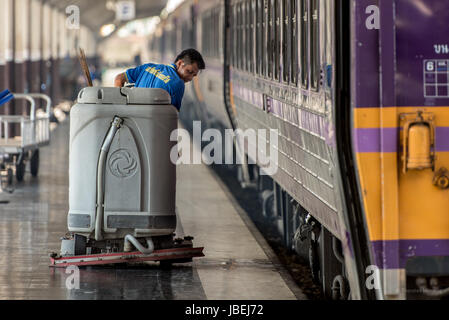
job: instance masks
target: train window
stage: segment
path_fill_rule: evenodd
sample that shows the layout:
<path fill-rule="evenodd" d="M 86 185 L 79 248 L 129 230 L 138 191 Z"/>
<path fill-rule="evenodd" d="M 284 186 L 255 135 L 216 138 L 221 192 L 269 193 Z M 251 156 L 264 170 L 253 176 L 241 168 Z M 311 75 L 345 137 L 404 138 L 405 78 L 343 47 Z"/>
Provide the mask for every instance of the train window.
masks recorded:
<path fill-rule="evenodd" d="M 243 1 L 241 4 L 241 69 L 244 70 L 246 69 L 246 47 L 245 49 L 246 41 L 246 24 L 245 26 L 246 18 L 245 19 L 246 11 L 246 7 Z"/>
<path fill-rule="evenodd" d="M 208 16 L 207 17 L 207 38 L 208 56 L 211 57 L 213 56 L 213 48 L 214 44 L 213 39 L 213 29 L 212 12 L 209 12 Z"/>
<path fill-rule="evenodd" d="M 268 4 L 268 8 L 267 29 L 267 76 L 272 79 L 273 73 L 273 63 L 272 65 L 273 59 L 273 27 L 274 27 L 273 18 L 272 7 L 273 9 L 274 0 L 270 0 Z"/>
<path fill-rule="evenodd" d="M 317 91 L 318 87 L 320 69 L 320 65 L 319 42 L 320 38 L 319 37 L 319 0 L 311 0 L 310 17 L 310 42 L 311 48 L 310 46 L 311 72 L 310 86 Z"/>
<path fill-rule="evenodd" d="M 159 47 L 160 45 L 161 51 L 161 56 L 162 58 L 165 54 L 166 53 L 165 48 L 166 39 L 166 35 L 167 34 L 163 33 L 162 34 L 159 40 L 160 40 Z"/>
<path fill-rule="evenodd" d="M 216 33 L 215 12 L 212 12 L 210 16 L 210 23 L 209 21 L 210 29 L 210 39 L 211 51 L 210 55 L 211 57 L 215 57 L 216 55 Z"/>
<path fill-rule="evenodd" d="M 247 66 L 247 46 L 246 48 L 247 40 L 246 42 L 247 36 L 247 21 L 246 14 L 247 16 L 246 4 L 245 0 L 241 1 L 241 17 L 242 33 L 241 37 L 242 41 L 242 70 L 246 70 Z"/>
<path fill-rule="evenodd" d="M 195 48 L 197 45 L 196 31 L 197 27 L 197 18 L 195 12 L 195 8 L 196 7 L 192 6 L 190 8 L 190 16 L 191 34 L 191 47 Z"/>
<path fill-rule="evenodd" d="M 209 17 L 208 29 L 209 37 L 209 55 L 210 57 L 214 57 L 215 55 L 215 26 L 214 17 L 215 13 L 212 11 L 211 10 Z"/>
<path fill-rule="evenodd" d="M 217 10 L 215 10 L 213 24 L 214 22 L 214 57 L 217 58 L 218 58 L 219 54 L 218 55 L 219 47 L 218 49 L 219 42 L 218 23 L 219 22 L 218 19 L 219 19 Z"/>
<path fill-rule="evenodd" d="M 171 42 L 171 35 L 172 31 L 170 29 L 168 32 L 167 30 L 167 35 L 165 41 L 165 54 L 171 54 L 170 44 Z"/>
<path fill-rule="evenodd" d="M 301 0 L 301 6 L 300 4 L 301 10 L 300 9 L 301 16 L 301 20 L 300 43 L 301 41 L 300 51 L 301 65 L 300 63 L 301 73 L 301 83 L 303 88 L 308 88 L 308 74 L 309 70 L 308 65 L 308 24 L 309 20 L 308 7 L 308 0 Z"/>
<path fill-rule="evenodd" d="M 290 11 L 289 4 L 290 0 L 282 0 L 282 10 L 283 14 L 282 16 L 283 22 L 282 53 L 283 59 L 282 57 L 283 69 L 282 67 L 283 73 L 283 81 L 287 83 L 289 82 L 290 64 L 290 56 L 291 38 L 290 33 L 291 35 L 290 24 Z"/>
<path fill-rule="evenodd" d="M 241 38 L 240 45 L 240 53 L 241 69 L 245 71 L 246 63 L 246 57 L 245 42 L 246 38 L 245 13 L 245 6 L 244 2 L 240 2 L 240 23 L 241 29 L 240 40 Z"/>
<path fill-rule="evenodd" d="M 171 33 L 171 32 L 169 29 L 166 33 L 166 37 L 164 42 L 165 46 L 164 45 L 165 49 L 165 54 L 171 54 L 170 49 Z"/>
<path fill-rule="evenodd" d="M 213 14 L 211 11 L 208 15 L 207 31 L 208 36 L 207 41 L 208 39 L 208 53 L 209 57 L 213 57 L 214 47 L 214 43 L 213 38 L 214 34 L 213 25 Z"/>
<path fill-rule="evenodd" d="M 215 43 L 214 38 L 214 31 L 215 33 L 214 27 L 214 23 L 213 19 L 214 13 L 211 11 L 209 15 L 208 22 L 208 38 L 209 52 L 209 56 L 212 57 L 214 56 Z"/>
<path fill-rule="evenodd" d="M 204 40 L 203 42 L 205 46 L 205 54 L 206 56 L 210 56 L 211 54 L 211 45 L 210 40 L 211 36 L 210 27 L 210 14 L 208 13 L 206 13 L 204 17 L 204 29 L 203 36 Z"/>
<path fill-rule="evenodd" d="M 248 22 L 249 28 L 249 70 L 252 74 L 254 71 L 254 2 L 252 1 L 248 1 L 249 23 Z"/>
<path fill-rule="evenodd" d="M 236 67 L 237 65 L 237 46 L 238 48 L 237 37 L 238 32 L 237 23 L 237 7 L 235 4 L 232 9 L 232 28 L 233 40 L 232 57 L 232 63 L 233 67 Z"/>
<path fill-rule="evenodd" d="M 210 37 L 210 55 L 211 57 L 215 57 L 216 51 L 216 36 L 215 17 L 215 12 L 211 12 L 209 25 L 210 27 L 210 33 L 209 31 Z"/>
<path fill-rule="evenodd" d="M 172 33 L 172 41 L 171 45 L 172 55 L 175 56 L 177 51 L 177 30 L 176 26 L 173 26 Z"/>
<path fill-rule="evenodd" d="M 247 28 L 246 46 L 247 50 L 247 71 L 251 72 L 252 70 L 252 47 L 253 49 L 252 42 L 252 34 L 253 30 L 252 25 L 252 8 L 251 1 L 247 0 L 246 5 L 247 11 L 246 9 L 247 16 L 246 14 L 247 24 L 246 22 Z"/>
<path fill-rule="evenodd" d="M 267 45 L 267 21 L 268 1 L 270 0 L 263 0 L 263 4 L 262 25 L 262 29 L 263 27 L 262 34 L 262 59 L 261 74 L 264 76 L 268 75 L 267 74 L 267 49 L 266 51 Z"/>
<path fill-rule="evenodd" d="M 274 20 L 275 24 L 274 33 L 274 58 L 273 56 L 274 62 L 274 77 L 277 81 L 279 78 L 280 64 L 280 60 L 281 38 L 281 22 L 280 7 L 281 1 L 279 0 L 275 0 L 274 3 Z"/>
<path fill-rule="evenodd" d="M 217 56 L 222 62 L 223 60 L 223 46 L 224 48 L 223 41 L 223 31 L 221 26 L 223 25 L 223 12 L 220 7 L 220 9 L 217 10 L 217 43 L 218 47 L 217 52 Z"/>
<path fill-rule="evenodd" d="M 202 28 L 203 28 L 202 32 L 202 36 L 203 52 L 205 56 L 208 56 L 208 52 L 207 35 L 207 17 L 204 16 L 202 19 Z"/>
<path fill-rule="evenodd" d="M 186 43 L 188 43 L 187 34 L 188 30 L 187 29 L 187 25 L 185 24 L 183 24 L 183 27 L 181 31 L 182 35 L 182 46 L 183 48 L 187 47 Z"/>
<path fill-rule="evenodd" d="M 256 5 L 256 61 L 255 72 L 259 75 L 263 74 L 262 73 L 261 71 L 262 63 L 261 59 L 262 55 L 262 34 L 263 30 L 262 27 L 262 23 L 263 17 L 262 19 L 263 11 L 263 0 L 257 0 Z"/>
<path fill-rule="evenodd" d="M 243 22 L 243 37 L 244 41 L 243 43 L 243 47 L 244 53 L 243 51 L 244 70 L 247 71 L 248 67 L 248 28 L 247 9 L 247 1 L 243 1 L 242 3 L 243 9 L 243 16 L 242 14 Z"/>
<path fill-rule="evenodd" d="M 218 56 L 222 61 L 223 59 L 223 46 L 224 48 L 223 41 L 223 31 L 222 27 L 223 23 L 223 19 L 224 13 L 222 9 L 220 8 L 217 13 L 217 24 L 218 40 L 217 38 L 218 44 Z"/>
<path fill-rule="evenodd" d="M 291 82 L 296 85 L 297 84 L 298 66 L 298 43 L 297 31 L 298 33 L 297 26 L 297 0 L 291 0 L 291 9 L 290 13 L 291 21 L 291 60 L 291 72 L 290 76 L 291 78 Z"/>
<path fill-rule="evenodd" d="M 242 65 L 241 63 L 242 57 L 241 51 L 242 53 L 242 34 L 241 15 L 241 3 L 238 3 L 237 6 L 237 43 L 238 41 L 237 48 L 237 66 L 240 70 Z"/>
<path fill-rule="evenodd" d="M 250 52 L 251 48 L 250 37 L 250 21 L 249 17 L 251 9 L 250 8 L 250 4 L 248 0 L 246 0 L 244 6 L 245 4 L 245 17 L 244 15 L 245 23 L 245 46 L 246 62 L 245 69 L 246 71 L 250 71 Z"/>
<path fill-rule="evenodd" d="M 215 25 L 215 57 L 218 59 L 220 56 L 220 31 L 219 27 L 220 17 L 220 11 L 217 9 L 215 13 L 215 17 L 214 21 Z"/>

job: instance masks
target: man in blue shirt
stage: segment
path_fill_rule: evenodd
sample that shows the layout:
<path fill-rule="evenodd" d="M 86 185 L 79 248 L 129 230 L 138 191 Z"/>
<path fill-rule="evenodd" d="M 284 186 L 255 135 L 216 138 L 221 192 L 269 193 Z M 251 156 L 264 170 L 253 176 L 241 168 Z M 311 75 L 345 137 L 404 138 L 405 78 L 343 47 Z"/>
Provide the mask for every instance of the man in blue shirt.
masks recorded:
<path fill-rule="evenodd" d="M 171 103 L 176 107 L 179 112 L 184 92 L 185 84 L 191 81 L 194 77 L 198 75 L 199 71 L 205 69 L 205 63 L 200 53 L 194 49 L 188 49 L 181 52 L 176 59 L 174 64 L 169 65 L 148 63 L 126 71 L 116 76 L 114 84 L 117 87 L 122 87 L 126 82 L 135 84 L 135 87 L 146 88 L 160 88 L 166 90 L 170 95 L 172 99 Z"/>

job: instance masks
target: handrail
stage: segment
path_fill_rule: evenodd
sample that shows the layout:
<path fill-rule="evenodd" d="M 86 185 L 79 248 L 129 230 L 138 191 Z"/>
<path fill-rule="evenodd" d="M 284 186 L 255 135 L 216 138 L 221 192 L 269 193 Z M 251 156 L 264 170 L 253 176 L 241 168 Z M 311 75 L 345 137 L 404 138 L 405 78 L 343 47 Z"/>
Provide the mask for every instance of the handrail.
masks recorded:
<path fill-rule="evenodd" d="M 14 93 L 13 92 L 14 98 L 23 99 L 24 99 L 30 102 L 31 106 L 30 113 L 30 120 L 33 121 L 35 120 L 36 111 L 35 106 L 35 101 L 33 97 L 30 94 Z"/>
<path fill-rule="evenodd" d="M 39 98 L 44 100 L 47 102 L 46 109 L 46 113 L 47 117 L 50 117 L 51 107 L 51 105 L 52 101 L 50 97 L 44 94 L 40 93 L 30 93 L 29 95 L 34 98 Z"/>

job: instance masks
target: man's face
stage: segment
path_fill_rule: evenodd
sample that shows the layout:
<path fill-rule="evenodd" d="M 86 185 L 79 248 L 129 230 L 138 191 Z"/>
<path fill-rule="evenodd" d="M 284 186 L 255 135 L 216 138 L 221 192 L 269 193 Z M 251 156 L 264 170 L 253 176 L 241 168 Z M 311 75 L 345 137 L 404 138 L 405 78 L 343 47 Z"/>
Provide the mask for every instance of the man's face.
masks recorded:
<path fill-rule="evenodd" d="M 199 69 L 197 63 L 195 62 L 191 64 L 186 64 L 183 60 L 179 60 L 176 64 L 177 68 L 177 72 L 181 79 L 186 83 L 190 82 L 193 78 L 197 76 L 199 72 Z"/>

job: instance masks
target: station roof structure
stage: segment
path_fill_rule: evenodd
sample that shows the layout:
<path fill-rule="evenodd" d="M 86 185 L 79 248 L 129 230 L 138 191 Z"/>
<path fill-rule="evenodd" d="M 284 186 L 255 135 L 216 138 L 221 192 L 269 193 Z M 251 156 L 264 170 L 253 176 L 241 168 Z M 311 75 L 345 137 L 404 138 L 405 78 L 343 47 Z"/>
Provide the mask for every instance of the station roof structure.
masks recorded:
<path fill-rule="evenodd" d="M 107 24 L 114 24 L 119 27 L 127 23 L 129 21 L 117 21 L 116 17 L 116 13 L 113 8 L 115 3 L 121 2 L 116 0 L 46 0 L 45 2 L 53 7 L 58 8 L 61 12 L 65 12 L 67 7 L 74 5 L 78 7 L 80 11 L 80 22 L 96 34 L 98 34 L 101 27 Z M 159 16 L 161 12 L 167 4 L 168 0 L 134 0 L 135 4 L 135 19 L 139 19 L 154 16 Z"/>

